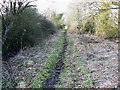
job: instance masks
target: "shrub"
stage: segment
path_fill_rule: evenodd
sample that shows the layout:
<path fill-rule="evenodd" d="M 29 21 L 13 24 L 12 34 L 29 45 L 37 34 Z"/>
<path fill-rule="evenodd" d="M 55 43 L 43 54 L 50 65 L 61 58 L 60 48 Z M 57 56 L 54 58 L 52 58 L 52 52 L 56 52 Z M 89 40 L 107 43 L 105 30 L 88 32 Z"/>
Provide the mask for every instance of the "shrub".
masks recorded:
<path fill-rule="evenodd" d="M 54 32 L 55 32 L 56 28 L 54 24 L 50 21 L 48 20 L 43 16 L 39 14 L 35 8 L 28 8 L 23 11 L 25 12 L 22 12 L 20 16 L 15 17 L 14 22 L 10 30 L 8 31 L 7 36 L 7 37 L 3 46 L 3 55 L 4 55 L 9 52 L 15 52 L 13 51 L 18 52 L 21 48 L 21 43 L 23 47 L 24 46 L 32 46 L 36 43 L 41 41 L 41 40 L 45 38 L 50 34 Z"/>
<path fill-rule="evenodd" d="M 117 36 L 118 32 L 118 23 L 117 25 L 118 20 L 117 15 L 116 17 L 115 12 L 112 12 L 116 10 L 111 10 L 113 9 L 105 11 L 100 11 L 100 15 L 96 18 L 100 20 L 96 20 L 96 33 L 104 37 L 105 38 L 113 37 L 113 38 Z M 105 2 L 107 3 L 101 3 L 102 7 L 102 9 L 107 8 L 109 8 L 108 5 L 111 5 L 110 2 Z"/>
<path fill-rule="evenodd" d="M 54 23 L 57 28 L 58 29 L 62 29 L 63 28 L 63 24 L 62 26 L 63 22 L 63 18 L 62 20 L 63 14 L 64 13 L 60 13 L 58 14 L 54 11 L 49 10 L 49 11 L 46 12 L 47 17 Z"/>
<path fill-rule="evenodd" d="M 95 23 L 94 25 L 95 20 L 94 17 L 89 17 L 91 18 L 88 18 L 85 24 L 86 25 L 82 25 L 83 27 L 82 32 L 85 33 L 89 33 L 94 34 L 95 32 Z"/>

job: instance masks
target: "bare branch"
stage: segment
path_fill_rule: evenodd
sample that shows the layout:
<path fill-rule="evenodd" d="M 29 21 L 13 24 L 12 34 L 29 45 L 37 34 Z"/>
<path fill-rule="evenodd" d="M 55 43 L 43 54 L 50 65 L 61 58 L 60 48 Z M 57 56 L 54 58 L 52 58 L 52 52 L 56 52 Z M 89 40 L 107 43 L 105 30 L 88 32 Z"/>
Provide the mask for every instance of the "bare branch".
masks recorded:
<path fill-rule="evenodd" d="M 103 9 L 99 9 L 100 11 L 104 11 L 112 9 L 120 9 L 119 7 L 114 7 L 116 8 L 111 8 Z"/>

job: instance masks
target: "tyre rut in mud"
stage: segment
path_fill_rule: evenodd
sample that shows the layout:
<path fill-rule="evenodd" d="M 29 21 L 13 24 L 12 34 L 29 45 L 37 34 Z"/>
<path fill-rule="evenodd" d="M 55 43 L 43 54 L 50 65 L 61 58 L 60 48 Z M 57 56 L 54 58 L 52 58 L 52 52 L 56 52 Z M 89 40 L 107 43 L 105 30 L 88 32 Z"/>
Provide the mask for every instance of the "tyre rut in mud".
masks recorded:
<path fill-rule="evenodd" d="M 64 65 L 63 61 L 65 57 L 65 53 L 67 48 L 68 43 L 66 37 L 67 32 L 64 32 L 64 38 L 63 47 L 60 53 L 59 54 L 58 58 L 58 62 L 56 63 L 55 68 L 52 73 L 52 75 L 48 78 L 47 78 L 43 84 L 43 87 L 46 88 L 54 88 L 55 84 L 59 81 L 59 76 L 62 69 L 64 69 L 63 65 Z"/>

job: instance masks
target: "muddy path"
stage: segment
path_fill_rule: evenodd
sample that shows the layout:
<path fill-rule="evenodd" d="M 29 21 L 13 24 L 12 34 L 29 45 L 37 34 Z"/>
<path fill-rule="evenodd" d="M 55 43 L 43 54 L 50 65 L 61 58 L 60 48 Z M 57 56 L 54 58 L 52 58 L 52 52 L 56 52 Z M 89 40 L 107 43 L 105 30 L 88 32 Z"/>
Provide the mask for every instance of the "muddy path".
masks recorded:
<path fill-rule="evenodd" d="M 58 58 L 58 62 L 56 63 L 55 68 L 52 73 L 51 77 L 47 78 L 44 83 L 43 86 L 46 88 L 54 88 L 54 86 L 59 80 L 59 76 L 61 72 L 62 69 L 64 69 L 63 65 L 64 65 L 63 61 L 65 57 L 65 53 L 67 48 L 68 43 L 66 37 L 67 32 L 64 32 L 64 38 L 63 47 L 60 53 L 59 54 Z"/>

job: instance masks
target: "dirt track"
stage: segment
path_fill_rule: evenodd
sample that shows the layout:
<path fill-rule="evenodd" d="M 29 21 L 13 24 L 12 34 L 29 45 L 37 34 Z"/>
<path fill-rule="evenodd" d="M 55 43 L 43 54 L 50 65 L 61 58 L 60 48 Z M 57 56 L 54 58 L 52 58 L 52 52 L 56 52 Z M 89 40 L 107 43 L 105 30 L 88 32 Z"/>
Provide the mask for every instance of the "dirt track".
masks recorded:
<path fill-rule="evenodd" d="M 53 73 L 51 77 L 46 79 L 45 83 L 47 84 L 44 85 L 47 89 L 49 87 L 55 88 L 53 87 L 68 88 L 80 88 L 89 87 L 89 85 L 93 85 L 96 88 L 100 87 L 101 88 L 112 88 L 117 87 L 118 81 L 118 44 L 114 42 L 109 41 L 93 35 L 89 36 L 85 34 L 81 35 L 67 33 L 67 36 L 65 33 L 65 39 L 63 47 L 59 55 L 58 60 L 60 60 L 56 63 L 55 70 L 53 70 Z M 39 70 L 43 71 L 45 66 L 46 66 L 46 62 L 48 58 L 54 49 L 56 50 L 59 48 L 52 45 L 54 41 L 59 40 L 58 34 L 49 40 L 44 42 L 46 43 L 42 45 L 44 46 L 42 47 L 41 45 L 33 48 L 29 49 L 22 54 L 19 54 L 13 58 L 11 58 L 11 64 L 14 77 L 18 83 L 24 82 L 24 84 L 19 86 L 20 88 L 27 87 L 28 84 L 32 84 L 32 81 L 40 75 L 35 72 Z M 29 60 L 32 61 L 31 66 L 27 67 L 25 61 Z M 87 74 L 83 73 L 85 70 L 86 67 L 88 69 L 88 73 Z M 7 73 L 7 69 L 3 69 L 5 74 L 7 78 L 8 77 L 6 73 Z M 92 78 L 92 82 L 87 80 L 90 76 Z M 84 64 L 79 64 L 81 59 L 83 63 Z M 88 85 L 82 83 L 86 81 Z M 76 55 L 76 49 L 78 53 Z M 64 66 L 65 70 L 62 70 Z M 26 84 L 25 82 L 26 80 L 27 82 Z M 83 68 L 84 65 L 85 68 Z M 34 60 L 37 59 L 36 61 Z M 83 84 L 84 86 L 81 85 Z"/>
<path fill-rule="evenodd" d="M 60 53 L 59 54 L 58 58 L 58 62 L 57 62 L 54 70 L 53 71 L 53 75 L 52 73 L 51 77 L 47 78 L 45 82 L 44 81 L 45 85 L 43 85 L 43 87 L 48 88 L 54 88 L 54 85 L 59 81 L 59 77 L 60 73 L 63 68 L 64 62 L 63 64 L 64 57 L 65 59 L 65 54 L 67 47 L 67 41 L 66 36 L 66 32 L 64 32 L 64 38 L 63 47 Z"/>

